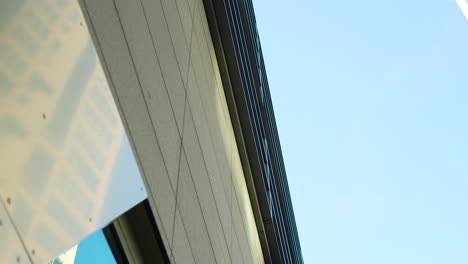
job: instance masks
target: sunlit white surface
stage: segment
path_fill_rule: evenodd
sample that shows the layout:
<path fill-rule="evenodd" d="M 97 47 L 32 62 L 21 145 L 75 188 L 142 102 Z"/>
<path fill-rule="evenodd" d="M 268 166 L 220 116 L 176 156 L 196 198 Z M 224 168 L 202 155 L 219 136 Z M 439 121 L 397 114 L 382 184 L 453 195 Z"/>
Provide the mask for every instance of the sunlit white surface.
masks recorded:
<path fill-rule="evenodd" d="M 27 255 L 21 243 L 20 239 L 15 231 L 13 226 L 4 207 L 4 205 L 0 200 L 0 263 L 30 263 Z"/>
<path fill-rule="evenodd" d="M 77 1 L 22 0 L 4 2 L 0 11 L 0 170 L 0 196 L 16 230 L 12 230 L 21 240 L 29 259 L 35 263 L 45 263 L 51 260 L 147 197 L 143 183 L 124 129 L 81 11 Z M 5 255 L 0 254 L 0 263 L 10 263 Z M 0 244 L 5 243 L 6 237 L 0 235 Z"/>
<path fill-rule="evenodd" d="M 468 1 L 466 0 L 456 0 L 457 3 L 461 9 L 466 18 L 468 19 Z"/>
<path fill-rule="evenodd" d="M 74 246 L 74 247 L 64 253 L 58 257 L 62 262 L 64 264 L 74 264 L 75 262 L 75 258 L 78 246 Z"/>

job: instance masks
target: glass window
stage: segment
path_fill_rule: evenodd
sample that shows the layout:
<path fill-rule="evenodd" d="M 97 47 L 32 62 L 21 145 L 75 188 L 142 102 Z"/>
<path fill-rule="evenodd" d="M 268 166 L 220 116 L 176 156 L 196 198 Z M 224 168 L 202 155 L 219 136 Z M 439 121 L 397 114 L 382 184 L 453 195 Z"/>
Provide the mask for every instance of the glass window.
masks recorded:
<path fill-rule="evenodd" d="M 99 230 L 77 245 L 58 257 L 53 261 L 49 264 L 85 264 L 92 263 L 111 264 L 115 264 L 117 263 L 114 257 L 102 230 Z"/>

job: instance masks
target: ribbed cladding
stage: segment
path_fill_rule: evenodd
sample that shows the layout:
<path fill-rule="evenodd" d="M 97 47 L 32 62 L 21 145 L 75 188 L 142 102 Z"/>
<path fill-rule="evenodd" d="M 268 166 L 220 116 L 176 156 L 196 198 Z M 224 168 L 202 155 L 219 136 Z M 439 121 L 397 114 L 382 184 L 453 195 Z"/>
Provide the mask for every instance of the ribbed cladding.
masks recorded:
<path fill-rule="evenodd" d="M 251 0 L 204 0 L 210 2 L 214 9 L 215 15 L 220 32 L 214 33 L 221 35 L 222 48 L 226 56 L 227 66 L 237 109 L 239 113 L 242 130 L 245 139 L 248 157 L 254 178 L 257 197 L 260 204 L 263 223 L 266 230 L 273 263 L 303 263 L 302 255 L 287 180 L 271 99 L 265 67 L 258 34 L 253 7 Z"/>
<path fill-rule="evenodd" d="M 286 173 L 278 134 L 276 124 L 269 88 L 261 47 L 259 39 L 253 7 L 251 0 L 243 0 L 244 6 L 244 11 L 247 15 L 248 19 L 249 28 L 252 44 L 257 49 L 256 54 L 259 59 L 257 61 L 257 68 L 260 81 L 259 89 L 262 89 L 264 102 L 265 118 L 263 118 L 267 133 L 267 139 L 269 139 L 269 145 L 274 148 L 268 155 L 273 156 L 272 163 L 275 172 L 274 174 L 279 181 L 278 185 L 281 186 L 281 191 L 278 192 L 280 201 L 286 211 L 285 222 L 289 232 L 292 237 L 290 240 L 290 248 L 294 253 L 295 262 L 303 262 L 302 256 L 292 204 L 290 196 Z"/>

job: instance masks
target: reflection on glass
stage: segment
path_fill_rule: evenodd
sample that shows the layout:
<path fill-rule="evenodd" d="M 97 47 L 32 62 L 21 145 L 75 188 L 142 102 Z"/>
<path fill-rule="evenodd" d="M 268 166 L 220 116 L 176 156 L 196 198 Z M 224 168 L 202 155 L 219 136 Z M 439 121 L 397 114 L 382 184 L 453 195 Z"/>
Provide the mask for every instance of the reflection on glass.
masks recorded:
<path fill-rule="evenodd" d="M 112 264 L 116 264 L 116 261 L 113 255 L 105 237 L 101 229 L 95 233 L 80 243 L 76 246 L 70 249 L 48 264 L 84 264 L 93 263 Z"/>

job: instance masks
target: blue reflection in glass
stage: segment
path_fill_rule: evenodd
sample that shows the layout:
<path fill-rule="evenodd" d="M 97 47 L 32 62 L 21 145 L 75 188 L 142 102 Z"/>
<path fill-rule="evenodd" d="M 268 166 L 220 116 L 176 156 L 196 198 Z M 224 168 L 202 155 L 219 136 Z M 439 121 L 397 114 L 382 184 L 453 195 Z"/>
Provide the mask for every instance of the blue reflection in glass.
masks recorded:
<path fill-rule="evenodd" d="M 74 264 L 102 263 L 100 264 L 116 264 L 116 262 L 102 230 L 98 231 L 79 244 L 77 250 Z"/>

